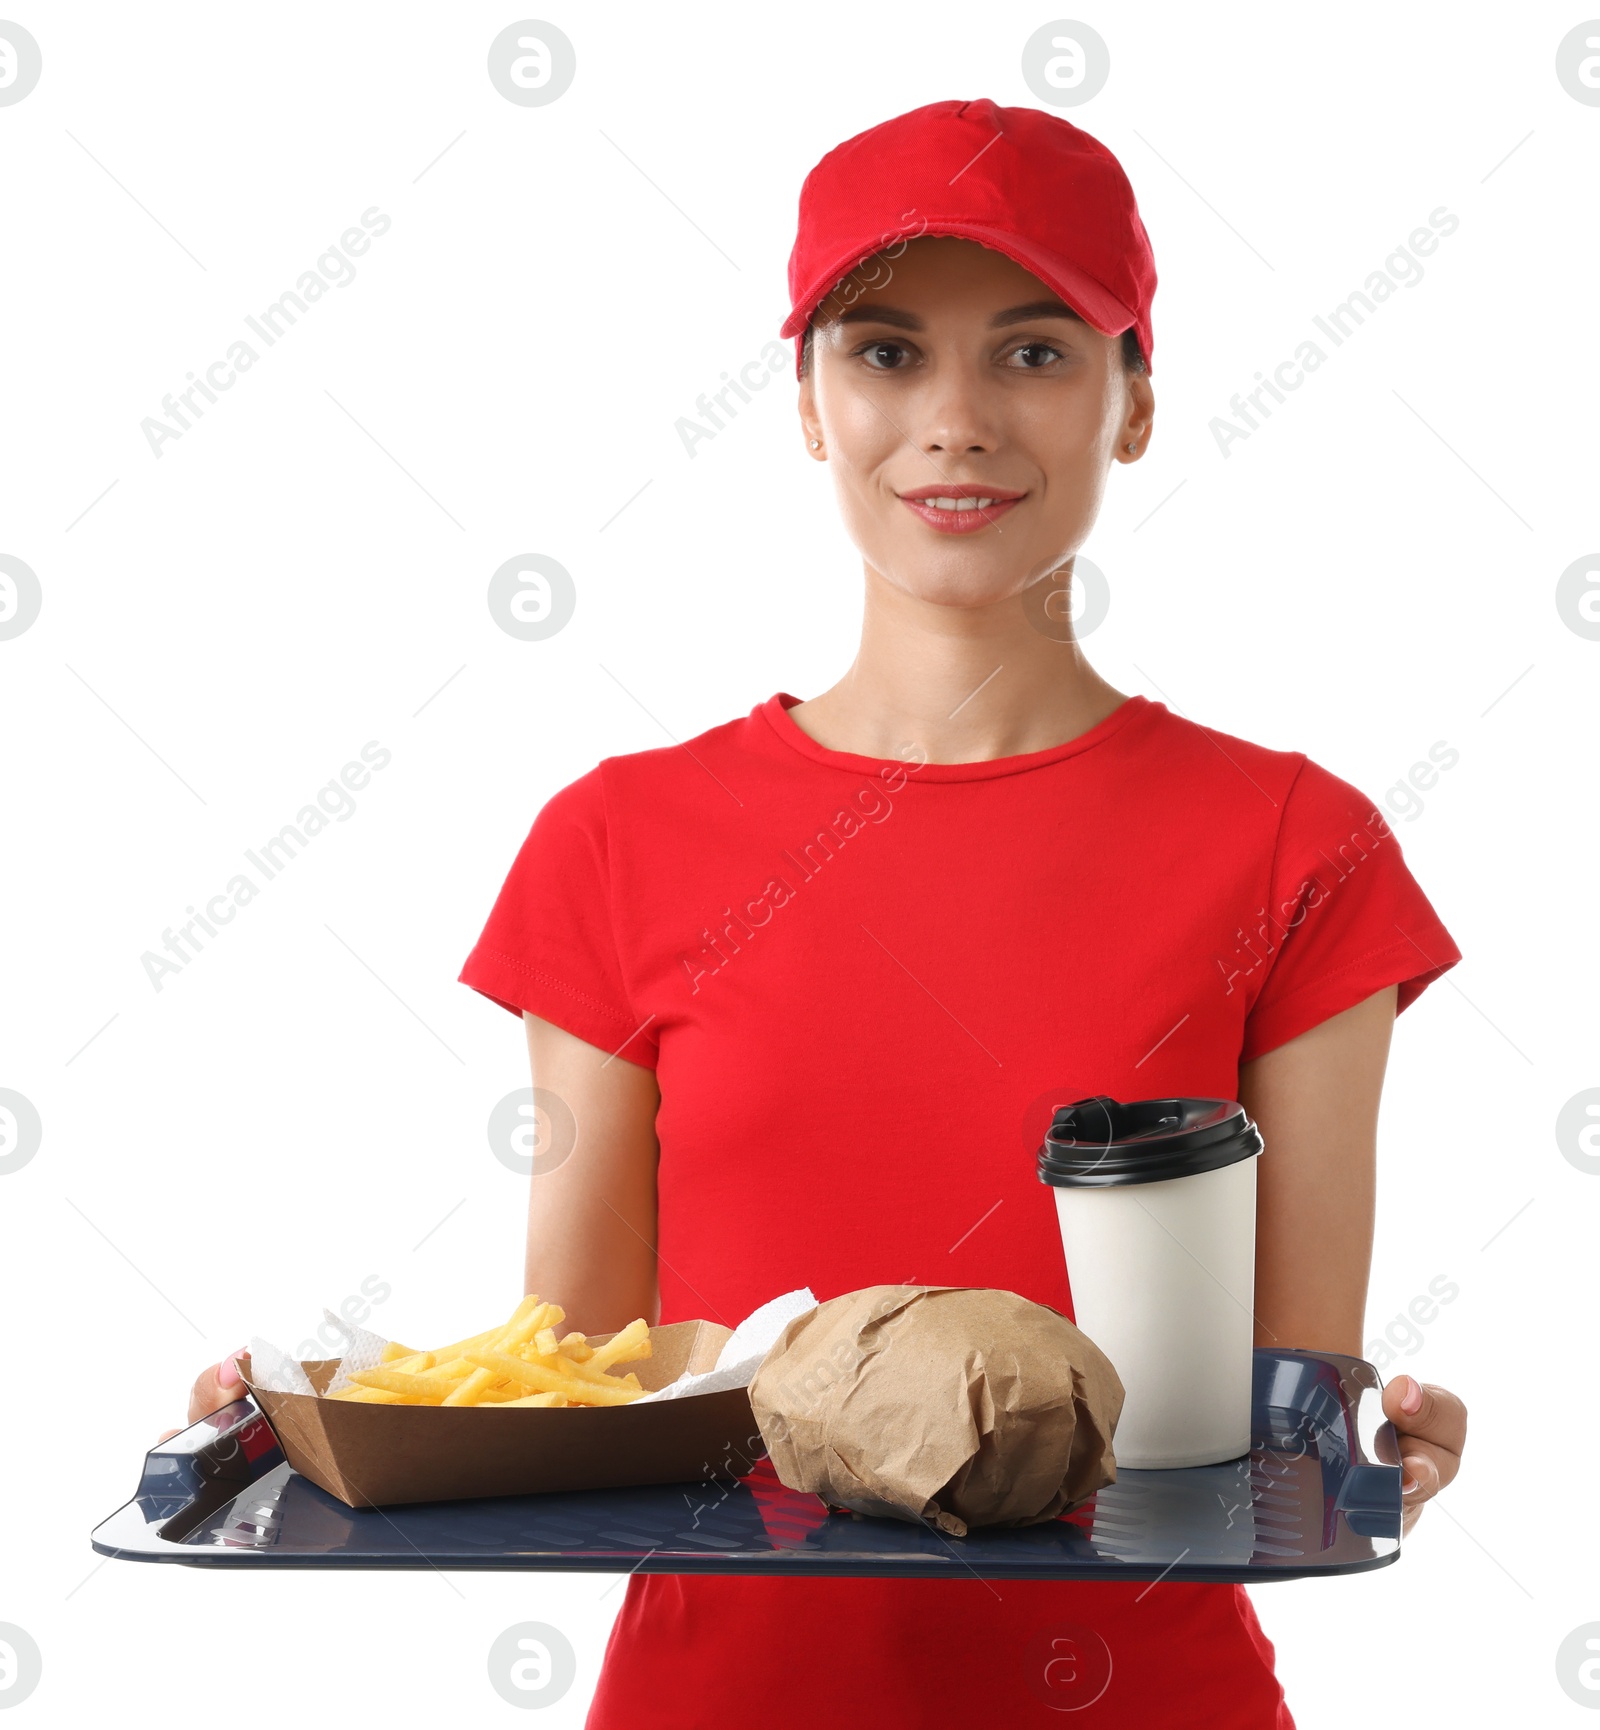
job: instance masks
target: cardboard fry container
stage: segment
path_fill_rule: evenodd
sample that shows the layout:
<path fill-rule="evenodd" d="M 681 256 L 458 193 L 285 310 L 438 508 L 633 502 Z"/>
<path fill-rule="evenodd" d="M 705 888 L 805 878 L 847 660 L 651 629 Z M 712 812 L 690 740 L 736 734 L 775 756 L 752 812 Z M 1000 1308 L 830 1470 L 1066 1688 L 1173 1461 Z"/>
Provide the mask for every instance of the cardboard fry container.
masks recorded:
<path fill-rule="evenodd" d="M 301 1361 L 317 1396 L 274 1392 L 255 1386 L 250 1356 L 238 1358 L 243 1381 L 266 1418 L 292 1468 L 347 1505 L 356 1508 L 743 1476 L 765 1451 L 744 1387 L 650 1403 L 601 1407 L 531 1408 L 392 1406 L 317 1397 L 333 1377 L 338 1360 Z M 652 1357 L 627 1363 L 647 1392 L 666 1387 L 684 1373 L 711 1370 L 731 1329 L 700 1319 L 651 1329 Z M 600 1345 L 611 1335 L 592 1335 L 591 1344 Z"/>

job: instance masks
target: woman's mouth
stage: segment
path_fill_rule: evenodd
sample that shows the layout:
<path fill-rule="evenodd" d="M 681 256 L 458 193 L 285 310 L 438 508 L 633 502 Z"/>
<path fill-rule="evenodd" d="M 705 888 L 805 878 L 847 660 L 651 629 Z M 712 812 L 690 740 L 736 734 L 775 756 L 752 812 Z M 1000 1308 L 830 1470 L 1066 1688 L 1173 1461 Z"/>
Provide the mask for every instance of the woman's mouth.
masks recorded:
<path fill-rule="evenodd" d="M 973 533 L 993 525 L 1027 494 L 1004 489 L 945 486 L 918 489 L 898 495 L 903 503 L 924 521 L 940 532 L 958 534 Z"/>

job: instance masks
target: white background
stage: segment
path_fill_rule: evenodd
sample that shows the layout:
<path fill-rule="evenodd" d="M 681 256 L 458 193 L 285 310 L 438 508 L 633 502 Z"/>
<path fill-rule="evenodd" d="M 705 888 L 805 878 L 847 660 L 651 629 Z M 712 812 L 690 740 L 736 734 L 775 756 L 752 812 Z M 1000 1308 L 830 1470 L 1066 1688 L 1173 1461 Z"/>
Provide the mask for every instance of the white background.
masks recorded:
<path fill-rule="evenodd" d="M 527 1078 L 520 1025 L 455 979 L 539 804 L 602 757 L 692 736 L 779 691 L 816 695 L 853 654 L 860 570 L 796 426 L 788 370 L 690 459 L 673 425 L 775 335 L 799 180 L 825 148 L 896 112 L 951 95 L 1030 104 L 1021 45 L 1060 12 L 1008 3 L 781 8 L 552 5 L 578 56 L 571 90 L 544 108 L 509 104 L 486 77 L 488 42 L 523 13 L 489 5 L 61 6 L 14 4 L 44 53 L 38 89 L 0 114 L 6 244 L 0 547 L 39 575 L 39 620 L 0 648 L 4 901 L 0 1079 L 42 1114 L 40 1154 L 0 1183 L 0 1612 L 42 1647 L 45 1681 L 20 1711 L 49 1724 L 227 1708 L 232 1725 L 276 1723 L 291 1700 L 402 1724 L 509 1715 L 484 1676 L 489 1642 L 515 1620 L 556 1622 L 578 1646 L 578 1685 L 540 1721 L 579 1725 L 621 1592 L 608 1577 L 410 1573 L 250 1577 L 96 1560 L 86 1533 L 132 1492 L 144 1448 L 181 1417 L 193 1373 L 257 1331 L 290 1345 L 371 1275 L 393 1288 L 371 1323 L 402 1339 L 467 1333 L 508 1312 L 520 1292 L 525 1184 L 490 1156 L 488 1110 Z M 1097 4 L 1085 14 L 1112 53 L 1105 90 L 1067 116 L 1105 140 L 1128 168 L 1156 253 L 1154 439 L 1144 460 L 1116 470 L 1087 554 L 1110 579 L 1111 613 L 1086 646 L 1109 680 L 1227 731 L 1308 754 L 1380 799 L 1440 739 L 1460 756 L 1396 833 L 1467 959 L 1400 1021 L 1383 1112 L 1380 1216 L 1366 1332 L 1372 1339 L 1440 1274 L 1460 1287 L 1400 1366 L 1460 1392 L 1473 1424 L 1464 1470 L 1387 1571 L 1254 1593 L 1301 1730 L 1372 1720 L 1577 1719 L 1554 1674 L 1559 1641 L 1600 1612 L 1592 1571 L 1596 1178 L 1560 1155 L 1557 1110 L 1599 1080 L 1590 904 L 1599 651 L 1557 613 L 1556 577 L 1595 546 L 1595 182 L 1600 116 L 1557 83 L 1556 45 L 1586 14 L 1541 3 L 1487 13 Z M 330 829 L 157 993 L 140 961 L 372 739 L 393 759 Z M 140 426 L 374 204 L 393 219 L 358 267 L 157 459 Z M 1222 457 L 1209 427 L 1442 205 L 1460 227 L 1270 420 Z M 545 643 L 499 630 L 484 600 L 493 569 L 530 550 L 559 559 L 578 586 L 574 621 Z"/>

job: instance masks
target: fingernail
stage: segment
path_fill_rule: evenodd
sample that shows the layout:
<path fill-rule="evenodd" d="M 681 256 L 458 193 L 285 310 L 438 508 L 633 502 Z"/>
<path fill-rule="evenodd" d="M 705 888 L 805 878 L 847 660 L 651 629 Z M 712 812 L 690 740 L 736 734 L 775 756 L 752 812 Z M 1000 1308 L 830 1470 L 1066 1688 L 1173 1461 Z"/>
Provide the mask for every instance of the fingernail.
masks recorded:
<path fill-rule="evenodd" d="M 1408 1376 L 1407 1380 L 1409 1384 L 1408 1390 L 1401 1400 L 1401 1410 L 1411 1414 L 1419 1410 L 1423 1402 L 1423 1390 L 1420 1383 L 1413 1377 Z"/>
<path fill-rule="evenodd" d="M 239 1348 L 234 1352 L 225 1355 L 219 1367 L 217 1376 L 218 1386 L 226 1388 L 239 1384 L 242 1379 L 235 1360 L 236 1357 L 242 1355 L 247 1348 Z"/>

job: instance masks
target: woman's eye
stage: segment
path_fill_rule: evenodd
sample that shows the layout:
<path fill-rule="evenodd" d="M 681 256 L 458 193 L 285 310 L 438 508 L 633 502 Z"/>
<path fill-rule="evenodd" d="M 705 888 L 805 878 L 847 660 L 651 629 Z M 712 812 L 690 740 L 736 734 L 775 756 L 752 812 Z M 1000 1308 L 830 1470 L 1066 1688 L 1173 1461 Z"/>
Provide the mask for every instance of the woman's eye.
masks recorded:
<path fill-rule="evenodd" d="M 1042 342 L 1033 342 L 1020 346 L 1010 358 L 1025 370 L 1035 370 L 1061 357 L 1061 352 L 1050 345 Z"/>
<path fill-rule="evenodd" d="M 897 370 L 905 363 L 906 351 L 903 345 L 890 341 L 873 342 L 859 352 L 868 365 L 875 370 Z"/>

